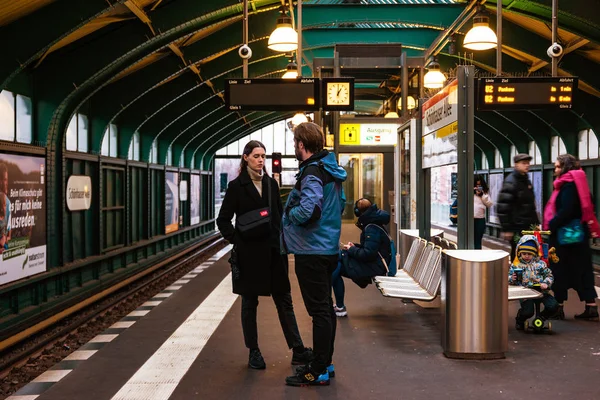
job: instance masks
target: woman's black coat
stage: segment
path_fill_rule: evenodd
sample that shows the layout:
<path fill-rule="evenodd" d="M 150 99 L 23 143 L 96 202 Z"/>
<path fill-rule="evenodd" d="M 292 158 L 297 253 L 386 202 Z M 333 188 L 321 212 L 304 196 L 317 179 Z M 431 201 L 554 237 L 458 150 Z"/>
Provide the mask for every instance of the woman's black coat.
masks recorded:
<path fill-rule="evenodd" d="M 290 292 L 287 257 L 280 254 L 280 247 L 279 240 L 281 225 L 282 205 L 278 185 L 275 180 L 265 174 L 262 180 L 262 197 L 260 196 L 247 171 L 244 169 L 237 178 L 229 183 L 217 220 L 217 225 L 224 238 L 234 245 L 241 277 L 233 280 L 233 292 L 242 295 L 253 295 L 268 296 L 274 293 L 285 293 Z M 247 212 L 268 206 L 268 183 L 269 179 L 271 188 L 271 232 L 269 238 L 243 238 L 231 222 L 234 215 L 239 216 Z"/>
<path fill-rule="evenodd" d="M 565 291 L 572 287 L 584 297 L 595 299 L 594 279 L 591 254 L 589 243 L 589 232 L 584 224 L 586 239 L 583 243 L 564 246 L 559 245 L 557 238 L 558 230 L 574 219 L 581 219 L 582 215 L 580 199 L 574 182 L 568 182 L 563 184 L 556 199 L 556 213 L 554 217 L 548 224 L 551 231 L 550 246 L 556 248 L 556 253 L 559 258 L 558 264 L 550 264 L 554 277 L 554 283 L 552 287 L 555 293 Z M 565 299 L 558 298 L 561 303 Z"/>

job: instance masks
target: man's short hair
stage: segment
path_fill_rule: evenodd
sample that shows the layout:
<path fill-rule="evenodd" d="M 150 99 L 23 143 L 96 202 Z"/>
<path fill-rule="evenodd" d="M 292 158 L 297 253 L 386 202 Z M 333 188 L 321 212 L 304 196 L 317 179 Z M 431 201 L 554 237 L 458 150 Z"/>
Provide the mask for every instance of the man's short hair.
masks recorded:
<path fill-rule="evenodd" d="M 324 146 L 325 142 L 325 138 L 321 127 L 317 124 L 310 122 L 305 122 L 298 125 L 294 128 L 294 140 L 297 142 L 302 142 L 306 150 L 314 154 L 322 150 Z"/>

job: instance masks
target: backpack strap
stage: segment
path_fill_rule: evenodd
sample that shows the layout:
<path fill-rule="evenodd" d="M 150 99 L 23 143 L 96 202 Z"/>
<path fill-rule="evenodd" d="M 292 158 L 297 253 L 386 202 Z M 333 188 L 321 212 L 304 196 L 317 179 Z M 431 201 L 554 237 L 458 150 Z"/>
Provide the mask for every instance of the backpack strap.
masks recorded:
<path fill-rule="evenodd" d="M 384 233 L 388 238 L 390 242 L 390 247 L 391 245 L 391 241 L 392 241 L 391 237 L 386 230 L 382 227 L 376 224 L 369 224 L 365 227 L 365 231 L 369 226 L 373 226 L 377 227 L 383 231 Z M 385 259 L 378 250 L 378 254 L 386 270 L 386 276 L 388 272 L 389 274 L 389 269 L 388 264 Z M 393 253 L 392 256 L 393 257 L 394 257 Z"/>

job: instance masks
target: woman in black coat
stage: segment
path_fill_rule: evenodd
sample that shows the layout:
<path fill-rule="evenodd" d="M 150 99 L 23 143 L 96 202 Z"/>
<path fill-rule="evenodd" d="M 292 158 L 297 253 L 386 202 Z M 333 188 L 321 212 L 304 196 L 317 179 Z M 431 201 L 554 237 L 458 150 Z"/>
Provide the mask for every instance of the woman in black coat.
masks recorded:
<path fill-rule="evenodd" d="M 575 319 L 594 320 L 599 320 L 598 309 L 595 300 L 597 296 L 594 286 L 594 277 L 592 261 L 592 254 L 589 242 L 590 236 L 597 237 L 600 233 L 600 228 L 593 212 L 593 206 L 586 177 L 575 157 L 569 154 L 559 155 L 555 163 L 554 173 L 555 177 L 553 194 L 549 200 L 544 213 L 544 227 L 551 230 L 550 246 L 555 247 L 559 262 L 549 265 L 555 278 L 552 287 L 555 297 L 559 304 L 559 308 L 554 319 L 564 319 L 563 303 L 568 299 L 568 289 L 572 288 L 576 290 L 580 300 L 585 302 L 585 312 L 575 315 Z M 574 220 L 578 220 L 584 228 L 585 238 L 581 243 L 562 245 L 558 242 L 558 234 L 561 228 L 568 225 Z M 587 216 L 583 211 L 587 210 Z"/>
<path fill-rule="evenodd" d="M 265 147 L 261 142 L 252 140 L 245 146 L 241 161 L 239 176 L 229 183 L 217 220 L 218 227 L 224 238 L 234 245 L 232 253 L 232 261 L 239 270 L 239 275 L 233 273 L 233 292 L 242 296 L 242 326 L 246 347 L 250 350 L 248 366 L 255 369 L 265 369 L 266 365 L 258 347 L 257 316 L 258 296 L 272 296 L 278 312 L 279 318 L 288 347 L 294 349 L 292 363 L 296 365 L 309 363 L 313 351 L 304 347 L 298 328 L 293 308 L 289 278 L 287 256 L 281 255 L 279 239 L 281 224 L 282 205 L 277 182 L 267 175 L 264 165 L 266 156 Z M 238 219 L 248 212 L 269 207 L 271 208 L 270 227 L 262 234 L 242 234 L 238 228 L 237 221 L 235 229 L 231 222 L 234 215 Z"/>

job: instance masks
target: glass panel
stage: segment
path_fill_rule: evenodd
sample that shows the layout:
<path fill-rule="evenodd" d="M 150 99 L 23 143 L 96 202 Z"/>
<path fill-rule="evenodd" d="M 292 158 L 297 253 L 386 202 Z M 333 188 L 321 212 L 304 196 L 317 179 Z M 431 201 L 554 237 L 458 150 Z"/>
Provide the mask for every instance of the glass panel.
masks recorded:
<path fill-rule="evenodd" d="M 227 146 L 227 155 L 239 155 L 238 150 L 238 143 L 237 141 L 232 143 Z"/>
<path fill-rule="evenodd" d="M 261 132 L 262 136 L 262 143 L 265 145 L 267 154 L 271 154 L 273 151 L 274 146 L 273 145 L 273 125 L 269 125 L 269 126 L 262 128 Z"/>
<path fill-rule="evenodd" d="M 131 141 L 128 153 L 128 160 L 132 160 L 133 158 L 133 141 Z"/>
<path fill-rule="evenodd" d="M 354 199 L 360 198 L 360 154 L 339 154 L 340 165 L 347 171 L 347 179 L 342 183 L 346 198 L 346 204 L 342 216 L 343 220 L 349 220 L 351 221 L 355 219 L 353 209 Z M 285 173 L 281 176 L 285 175 Z"/>
<path fill-rule="evenodd" d="M 563 137 L 559 137 L 559 154 L 567 154 L 566 147 L 562 138 Z"/>
<path fill-rule="evenodd" d="M 221 149 L 217 150 L 216 155 L 227 155 L 227 147 L 222 147 Z"/>
<path fill-rule="evenodd" d="M 285 155 L 288 155 L 295 156 L 294 142 L 293 137 L 293 132 L 290 128 L 291 123 L 291 119 L 287 119 L 286 121 L 285 119 Z"/>
<path fill-rule="evenodd" d="M 172 151 L 172 147 L 170 145 L 167 152 L 167 165 L 173 165 Z"/>
<path fill-rule="evenodd" d="M 535 144 L 535 151 L 534 164 L 539 165 L 543 164 L 542 163 L 542 159 L 541 152 L 537 144 Z"/>
<path fill-rule="evenodd" d="M 137 161 L 141 160 L 140 159 L 140 136 L 138 132 L 135 132 L 133 138 L 133 159 Z"/>
<path fill-rule="evenodd" d="M 402 133 L 401 139 L 402 141 L 400 149 L 401 153 L 400 158 L 400 191 L 401 195 L 400 226 L 401 229 L 409 229 L 411 221 L 411 198 L 410 175 L 410 129 L 405 129 Z"/>
<path fill-rule="evenodd" d="M 261 132 L 261 130 L 260 130 L 253 132 L 250 136 L 250 140 L 253 140 L 262 141 Z"/>
<path fill-rule="evenodd" d="M 272 152 L 279 152 L 283 154 L 285 153 L 285 121 L 280 121 L 273 124 L 273 147 Z"/>
<path fill-rule="evenodd" d="M 293 158 L 282 158 L 282 168 L 285 169 L 293 169 L 298 170 L 299 164 L 297 160 Z"/>
<path fill-rule="evenodd" d="M 77 114 L 74 114 L 69 122 L 66 133 L 67 137 L 66 149 L 70 151 L 77 151 Z"/>
<path fill-rule="evenodd" d="M 101 147 L 101 155 L 106 156 L 110 155 L 109 154 L 109 149 L 108 138 L 109 134 L 108 131 L 108 127 L 104 134 Z"/>
<path fill-rule="evenodd" d="M 578 137 L 578 153 L 579 159 L 583 160 L 588 158 L 588 130 L 584 130 L 579 132 Z"/>
<path fill-rule="evenodd" d="M 14 98 L 13 93 L 5 90 L 0 92 L 0 139 L 5 140 L 14 141 L 15 129 Z"/>
<path fill-rule="evenodd" d="M 485 153 L 482 152 L 482 162 L 481 160 L 482 169 L 489 169 L 489 165 L 487 157 L 485 154 Z"/>
<path fill-rule="evenodd" d="M 512 160 L 513 160 L 517 153 L 517 150 L 515 146 L 513 145 L 511 145 L 510 151 L 510 155 L 511 165 L 513 164 Z"/>
<path fill-rule="evenodd" d="M 156 139 L 154 142 L 153 140 L 152 149 L 151 162 L 152 162 L 156 164 L 158 163 L 158 159 L 157 144 Z"/>
<path fill-rule="evenodd" d="M 117 126 L 114 124 L 110 124 L 109 127 L 110 127 L 109 150 L 109 155 L 112 157 L 117 157 Z"/>
<path fill-rule="evenodd" d="M 599 146 L 598 139 L 595 133 L 591 128 L 589 131 L 589 139 L 588 137 L 589 145 L 589 158 L 591 159 L 598 158 L 599 156 Z"/>
<path fill-rule="evenodd" d="M 380 207 L 383 206 L 382 200 L 383 190 L 383 154 L 362 154 L 361 171 L 362 169 L 361 178 L 361 190 L 360 197 L 364 197 L 369 199 Z"/>
<path fill-rule="evenodd" d="M 25 143 L 32 143 L 32 102 L 30 98 L 22 95 L 17 95 L 16 100 L 17 114 L 16 137 L 18 142 Z"/>
<path fill-rule="evenodd" d="M 495 168 L 504 168 L 503 160 L 502 159 L 501 155 L 498 149 L 495 149 Z"/>
<path fill-rule="evenodd" d="M 77 114 L 78 120 L 78 148 L 77 150 L 81 152 L 88 152 L 88 119 L 86 115 L 81 114 Z"/>
<path fill-rule="evenodd" d="M 551 141 L 551 162 L 554 162 L 557 158 L 559 150 L 558 147 L 559 147 L 558 142 L 558 136 L 552 136 Z"/>

